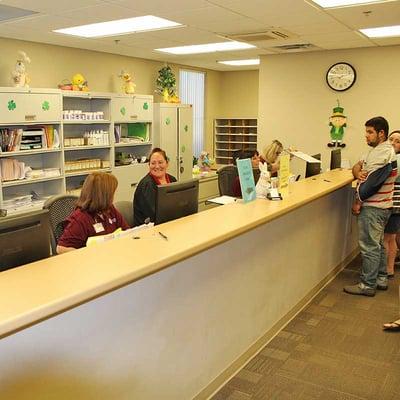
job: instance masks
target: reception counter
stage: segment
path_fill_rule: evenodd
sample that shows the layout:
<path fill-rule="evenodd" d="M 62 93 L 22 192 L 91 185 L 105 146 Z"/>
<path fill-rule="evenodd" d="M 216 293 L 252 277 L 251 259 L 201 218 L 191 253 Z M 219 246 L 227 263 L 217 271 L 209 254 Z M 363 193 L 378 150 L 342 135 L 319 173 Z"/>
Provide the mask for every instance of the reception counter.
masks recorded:
<path fill-rule="evenodd" d="M 45 398 L 70 399 L 176 399 L 206 398 L 232 373 L 259 349 L 332 277 L 355 255 L 356 243 L 350 210 L 352 174 L 347 170 L 335 170 L 293 184 L 290 195 L 280 201 L 257 200 L 249 204 L 237 203 L 219 207 L 142 231 L 138 240 L 129 236 L 6 271 L 0 274 L 0 385 L 1 399 L 41 399 Z"/>

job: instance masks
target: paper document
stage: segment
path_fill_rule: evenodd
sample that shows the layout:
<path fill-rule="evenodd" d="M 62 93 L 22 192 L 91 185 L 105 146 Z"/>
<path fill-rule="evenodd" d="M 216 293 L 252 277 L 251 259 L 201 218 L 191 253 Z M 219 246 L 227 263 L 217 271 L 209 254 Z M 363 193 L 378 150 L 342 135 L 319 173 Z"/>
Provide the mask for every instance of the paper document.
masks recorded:
<path fill-rule="evenodd" d="M 290 154 L 303 160 L 308 162 L 315 163 L 321 163 L 321 160 L 319 160 L 307 154 L 300 151 L 291 151 Z"/>
<path fill-rule="evenodd" d="M 135 234 L 143 230 L 154 226 L 154 223 L 147 223 L 149 224 L 144 224 L 136 227 L 125 230 L 124 231 L 120 228 L 116 229 L 113 233 L 105 235 L 95 236 L 90 237 L 87 239 L 86 246 L 88 246 L 101 243 L 118 238 L 126 236 L 130 234 L 135 233 Z"/>
<path fill-rule="evenodd" d="M 210 199 L 207 200 L 207 203 L 213 203 L 222 205 L 234 203 L 237 199 L 236 198 L 231 196 L 224 195 L 222 196 Z"/>

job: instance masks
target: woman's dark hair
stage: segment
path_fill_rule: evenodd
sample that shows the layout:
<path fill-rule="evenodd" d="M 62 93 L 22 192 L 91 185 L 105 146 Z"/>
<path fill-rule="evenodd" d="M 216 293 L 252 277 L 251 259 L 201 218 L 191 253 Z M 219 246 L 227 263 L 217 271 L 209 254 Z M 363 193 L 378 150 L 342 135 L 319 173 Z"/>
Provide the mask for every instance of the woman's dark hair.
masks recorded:
<path fill-rule="evenodd" d="M 153 148 L 149 155 L 148 159 L 150 163 L 151 158 L 153 154 L 157 153 L 161 154 L 163 158 L 164 158 L 166 162 L 169 162 L 169 158 L 167 157 L 166 153 L 163 149 L 156 147 L 154 148 Z"/>
<path fill-rule="evenodd" d="M 237 153 L 234 157 L 234 163 L 236 166 L 236 161 L 239 159 L 243 159 L 250 158 L 250 159 L 254 156 L 259 156 L 259 153 L 257 149 L 244 149 L 237 152 Z"/>
<path fill-rule="evenodd" d="M 94 172 L 87 176 L 83 185 L 80 196 L 77 202 L 77 207 L 92 213 L 108 211 L 112 206 L 114 195 L 118 185 L 117 178 L 112 174 L 101 172 Z"/>
<path fill-rule="evenodd" d="M 386 139 L 388 138 L 389 126 L 388 121 L 383 117 L 379 116 L 370 119 L 366 121 L 365 126 L 368 127 L 373 127 L 378 134 L 381 131 L 383 131 Z"/>

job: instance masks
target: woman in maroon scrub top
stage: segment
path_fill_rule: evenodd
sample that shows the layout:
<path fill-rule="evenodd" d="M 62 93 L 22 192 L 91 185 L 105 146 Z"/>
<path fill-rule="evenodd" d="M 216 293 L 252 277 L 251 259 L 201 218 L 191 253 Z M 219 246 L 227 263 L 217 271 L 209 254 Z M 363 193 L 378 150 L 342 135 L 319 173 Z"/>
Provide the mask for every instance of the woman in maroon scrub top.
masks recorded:
<path fill-rule="evenodd" d="M 111 174 L 99 172 L 95 172 L 87 176 L 83 185 L 80 197 L 78 200 L 76 208 L 70 216 L 66 219 L 64 231 L 57 244 L 57 253 L 59 254 L 86 246 L 86 242 L 89 237 L 108 234 L 114 232 L 117 228 L 128 229 L 128 225 L 122 216 L 113 205 L 113 199 L 118 183 L 116 177 Z"/>

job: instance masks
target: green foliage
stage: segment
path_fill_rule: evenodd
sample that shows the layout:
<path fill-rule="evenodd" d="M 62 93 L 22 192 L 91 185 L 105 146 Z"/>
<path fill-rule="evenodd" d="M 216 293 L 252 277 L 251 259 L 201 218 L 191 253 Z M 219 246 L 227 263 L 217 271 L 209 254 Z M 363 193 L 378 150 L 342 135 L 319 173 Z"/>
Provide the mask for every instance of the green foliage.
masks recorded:
<path fill-rule="evenodd" d="M 176 91 L 176 79 L 174 74 L 170 66 L 166 65 L 158 71 L 159 75 L 156 81 L 157 91 L 158 93 L 163 94 L 164 89 L 167 89 L 169 95 L 174 95 Z"/>

